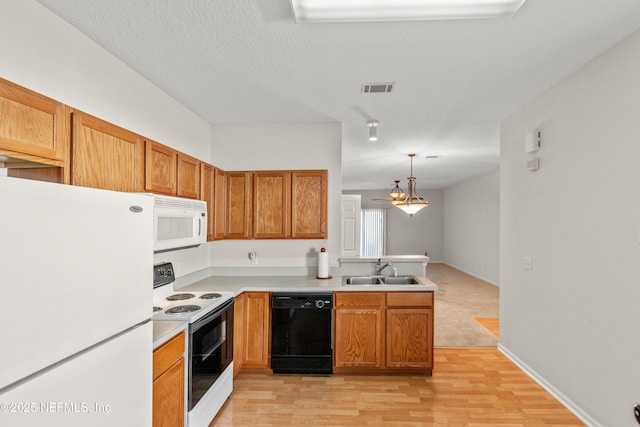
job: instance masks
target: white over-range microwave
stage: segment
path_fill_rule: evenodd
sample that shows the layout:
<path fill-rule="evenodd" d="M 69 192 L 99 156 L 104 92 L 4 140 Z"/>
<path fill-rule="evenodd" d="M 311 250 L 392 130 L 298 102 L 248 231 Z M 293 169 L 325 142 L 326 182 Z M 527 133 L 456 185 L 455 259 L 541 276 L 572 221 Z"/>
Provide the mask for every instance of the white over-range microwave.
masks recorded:
<path fill-rule="evenodd" d="M 207 206 L 205 201 L 195 200 L 154 194 L 154 222 L 153 226 L 154 244 L 154 253 L 197 246 L 206 242 L 207 234 Z"/>

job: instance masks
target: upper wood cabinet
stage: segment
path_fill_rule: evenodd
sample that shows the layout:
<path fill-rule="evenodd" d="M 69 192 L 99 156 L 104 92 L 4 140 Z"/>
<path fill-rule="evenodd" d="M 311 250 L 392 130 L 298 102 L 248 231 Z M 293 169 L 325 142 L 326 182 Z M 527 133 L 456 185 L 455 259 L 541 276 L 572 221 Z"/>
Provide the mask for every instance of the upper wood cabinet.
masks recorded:
<path fill-rule="evenodd" d="M 73 111 L 72 116 L 71 157 L 71 183 L 75 185 L 125 192 L 139 192 L 144 190 L 144 146 L 142 138 L 134 133 L 79 111 Z"/>
<path fill-rule="evenodd" d="M 252 172 L 226 172 L 226 187 L 227 191 L 226 196 L 226 222 L 225 239 L 249 239 L 252 235 L 252 210 L 251 206 L 252 200 Z"/>
<path fill-rule="evenodd" d="M 0 152 L 9 157 L 57 166 L 64 166 L 67 156 L 70 123 L 69 116 L 69 108 L 63 104 L 32 91 L 4 80 L 0 78 Z"/>
<path fill-rule="evenodd" d="M 182 153 L 177 153 L 177 196 L 182 197 L 196 199 L 200 198 L 200 172 L 201 162 L 195 158 Z"/>
<path fill-rule="evenodd" d="M 161 193 L 173 195 L 177 195 L 177 159 L 178 153 L 174 149 L 150 140 L 145 140 L 145 190 L 157 193 Z"/>
<path fill-rule="evenodd" d="M 290 237 L 290 225 L 291 217 L 290 213 L 291 195 L 291 173 L 286 171 L 260 171 L 253 173 L 253 237 L 259 239 L 284 239 Z"/>
<path fill-rule="evenodd" d="M 189 156 L 171 148 L 150 140 L 145 140 L 145 189 L 149 191 L 182 197 L 196 199 L 200 198 L 201 173 L 200 175 L 201 162 L 196 158 Z"/>
<path fill-rule="evenodd" d="M 234 209 L 227 212 L 228 221 L 226 238 L 287 239 L 324 239 L 327 235 L 326 227 L 327 217 L 327 170 L 287 171 L 252 171 L 252 186 L 247 186 L 247 172 L 227 172 L 228 209 Z M 247 210 L 246 197 L 253 193 L 251 210 Z M 230 230 L 242 230 L 243 234 L 231 233 Z M 246 212 L 252 213 L 250 218 Z M 244 220 L 251 220 L 248 224 Z"/>
<path fill-rule="evenodd" d="M 214 241 L 215 227 L 215 169 L 213 166 L 203 163 L 201 166 L 200 199 L 207 203 L 207 241 Z"/>
<path fill-rule="evenodd" d="M 291 171 L 291 177 L 292 185 L 291 196 L 292 200 L 291 237 L 297 239 L 327 239 L 327 177 L 328 175 L 326 170 L 319 170 L 317 171 Z"/>
<path fill-rule="evenodd" d="M 215 187 L 214 194 L 214 217 L 213 240 L 225 239 L 226 225 L 226 173 L 222 170 L 216 168 L 214 173 L 215 175 L 214 183 Z"/>

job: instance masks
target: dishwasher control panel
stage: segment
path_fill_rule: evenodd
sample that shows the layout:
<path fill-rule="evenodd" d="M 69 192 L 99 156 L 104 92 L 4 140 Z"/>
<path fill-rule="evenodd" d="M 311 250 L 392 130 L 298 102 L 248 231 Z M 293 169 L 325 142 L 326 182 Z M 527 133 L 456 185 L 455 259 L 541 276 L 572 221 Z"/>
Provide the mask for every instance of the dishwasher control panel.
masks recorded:
<path fill-rule="evenodd" d="M 272 293 L 272 308 L 305 309 L 333 309 L 333 294 L 317 294 L 295 293 Z"/>

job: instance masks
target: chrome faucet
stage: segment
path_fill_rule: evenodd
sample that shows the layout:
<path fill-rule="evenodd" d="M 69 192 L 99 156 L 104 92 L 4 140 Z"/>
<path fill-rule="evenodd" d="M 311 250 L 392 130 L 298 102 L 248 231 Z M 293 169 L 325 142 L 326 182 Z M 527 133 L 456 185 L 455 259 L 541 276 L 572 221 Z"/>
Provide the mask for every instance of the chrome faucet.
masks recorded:
<path fill-rule="evenodd" d="M 378 259 L 376 265 L 376 275 L 381 275 L 383 270 L 387 267 L 391 266 L 393 265 L 391 261 L 389 260 L 383 267 L 381 264 L 381 259 Z"/>

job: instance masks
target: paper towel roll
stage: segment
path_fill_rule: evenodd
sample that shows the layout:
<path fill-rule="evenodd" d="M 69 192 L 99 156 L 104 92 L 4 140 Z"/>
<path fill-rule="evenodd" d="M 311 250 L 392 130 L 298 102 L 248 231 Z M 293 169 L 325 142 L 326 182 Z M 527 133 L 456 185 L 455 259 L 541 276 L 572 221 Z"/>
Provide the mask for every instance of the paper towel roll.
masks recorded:
<path fill-rule="evenodd" d="M 321 248 L 321 250 L 318 254 L 318 271 L 317 278 L 329 278 L 329 254 L 325 248 Z"/>

